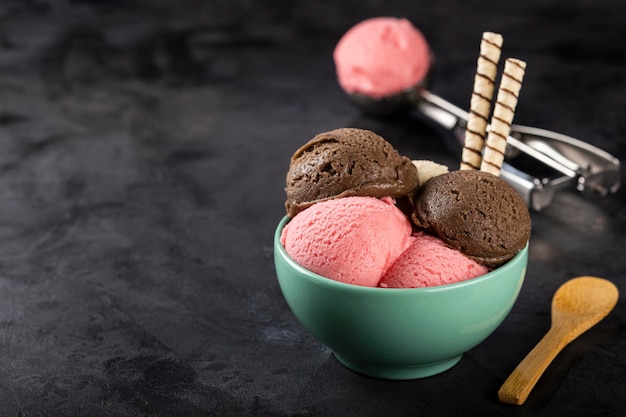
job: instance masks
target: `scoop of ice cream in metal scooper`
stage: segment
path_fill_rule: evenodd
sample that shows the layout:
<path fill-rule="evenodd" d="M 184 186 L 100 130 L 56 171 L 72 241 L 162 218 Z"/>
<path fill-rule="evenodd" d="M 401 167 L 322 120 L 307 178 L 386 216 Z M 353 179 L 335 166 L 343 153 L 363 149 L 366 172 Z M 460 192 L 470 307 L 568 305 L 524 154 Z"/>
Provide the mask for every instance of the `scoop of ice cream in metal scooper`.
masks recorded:
<path fill-rule="evenodd" d="M 502 43 L 501 35 L 488 32 L 483 34 L 469 113 L 427 90 L 432 56 L 427 42 L 421 33 L 406 19 L 381 17 L 365 20 L 347 31 L 335 47 L 334 58 L 339 83 L 354 104 L 367 113 L 381 115 L 414 109 L 431 121 L 454 133 L 464 147 L 461 168 L 483 169 L 474 165 L 490 158 L 489 136 L 502 135 L 502 149 L 495 149 L 496 159 L 500 158 L 497 174 L 511 184 L 523 197 L 531 209 L 539 210 L 550 205 L 556 192 L 565 189 L 574 189 L 586 195 L 605 195 L 617 191 L 620 185 L 620 161 L 608 153 L 584 141 L 540 128 L 511 124 L 521 81 L 518 77 L 522 77 L 525 63 L 511 59 L 507 60 L 491 122 L 488 119 Z M 505 78 L 517 89 L 504 86 Z M 506 128 L 501 128 L 503 119 L 509 119 Z M 524 64 L 521 73 L 517 66 Z M 478 158 L 478 162 L 472 162 L 472 158 Z"/>

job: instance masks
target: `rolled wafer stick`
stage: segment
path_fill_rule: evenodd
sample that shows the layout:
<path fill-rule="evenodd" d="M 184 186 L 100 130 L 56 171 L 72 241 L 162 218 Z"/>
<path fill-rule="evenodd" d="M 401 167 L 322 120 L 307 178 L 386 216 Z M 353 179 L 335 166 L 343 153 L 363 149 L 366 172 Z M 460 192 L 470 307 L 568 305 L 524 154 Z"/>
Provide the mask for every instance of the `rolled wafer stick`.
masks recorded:
<path fill-rule="evenodd" d="M 507 138 L 509 134 L 523 79 L 525 73 L 526 63 L 518 59 L 510 58 L 505 61 L 504 72 L 500 84 L 492 117 L 488 135 L 486 141 L 480 170 L 499 176 L 504 158 L 504 154 L 507 142 Z"/>
<path fill-rule="evenodd" d="M 481 164 L 481 158 L 491 106 L 497 72 L 497 68 L 503 42 L 503 37 L 499 34 L 491 32 L 484 32 L 482 36 L 476 74 L 475 74 L 473 90 L 470 102 L 470 108 L 461 160 L 460 169 L 479 169 Z"/>

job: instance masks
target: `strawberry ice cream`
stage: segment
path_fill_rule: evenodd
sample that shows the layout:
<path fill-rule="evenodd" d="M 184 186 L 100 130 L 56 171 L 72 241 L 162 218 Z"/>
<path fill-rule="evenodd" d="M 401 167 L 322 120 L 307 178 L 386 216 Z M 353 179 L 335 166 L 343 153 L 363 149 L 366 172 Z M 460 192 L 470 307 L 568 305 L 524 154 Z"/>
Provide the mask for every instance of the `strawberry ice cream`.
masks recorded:
<path fill-rule="evenodd" d="M 429 47 L 425 38 L 408 20 L 389 17 L 377 17 L 360 22 L 345 33 L 336 46 L 333 54 L 339 83 L 345 92 L 360 94 L 375 98 L 390 96 L 400 93 L 419 84 L 426 76 L 430 68 L 431 60 Z"/>
<path fill-rule="evenodd" d="M 342 198 L 320 202 L 302 211 L 289 222 L 282 231 L 281 241 L 286 251 L 297 263 L 313 272 L 328 278 L 346 283 L 371 287 L 376 286 L 393 263 L 411 244 L 412 227 L 408 219 L 395 205 L 391 198 L 357 197 Z"/>
<path fill-rule="evenodd" d="M 466 257 L 460 252 L 447 246 L 444 242 L 437 238 L 420 232 L 415 234 L 411 239 L 411 245 L 394 263 L 383 277 L 379 285 L 383 287 L 394 288 L 409 288 L 437 286 L 455 283 L 480 276 L 488 272 L 487 268 Z"/>

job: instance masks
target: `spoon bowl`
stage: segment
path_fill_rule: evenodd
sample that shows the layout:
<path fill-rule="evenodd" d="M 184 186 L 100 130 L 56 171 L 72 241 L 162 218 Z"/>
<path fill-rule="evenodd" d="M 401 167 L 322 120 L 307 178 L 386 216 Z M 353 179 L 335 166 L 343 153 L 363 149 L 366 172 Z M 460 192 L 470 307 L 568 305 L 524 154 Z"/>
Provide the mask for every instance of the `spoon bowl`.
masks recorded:
<path fill-rule="evenodd" d="M 592 277 L 580 277 L 569 281 L 558 289 L 554 296 L 552 304 L 552 326 L 567 330 L 567 336 L 572 337 L 570 341 L 602 320 L 615 307 L 618 297 L 618 291 L 615 285 L 606 280 Z"/>
<path fill-rule="evenodd" d="M 365 94 L 355 93 L 346 93 L 352 104 L 368 115 L 384 117 L 398 114 L 410 108 L 414 105 L 415 101 L 414 97 L 416 88 L 411 88 L 400 93 L 380 98 L 375 98 Z"/>
<path fill-rule="evenodd" d="M 351 103 L 364 113 L 372 116 L 385 117 L 405 113 L 413 109 L 419 109 L 419 104 L 435 95 L 428 90 L 433 83 L 435 63 L 434 55 L 430 53 L 430 64 L 428 72 L 423 77 L 414 84 L 397 93 L 379 97 L 374 97 L 362 92 L 350 92 L 344 91 Z M 445 100 L 437 97 L 441 102 Z M 451 111 L 446 107 L 446 111 Z"/>
<path fill-rule="evenodd" d="M 552 302 L 552 323 L 549 331 L 516 368 L 501 387 L 498 393 L 500 401 L 511 404 L 520 405 L 524 403 L 533 388 L 547 367 L 562 349 L 576 338 L 599 322 L 610 313 L 617 303 L 619 295 L 617 287 L 608 280 L 595 277 L 583 276 L 569 280 L 558 289 L 554 295 Z"/>

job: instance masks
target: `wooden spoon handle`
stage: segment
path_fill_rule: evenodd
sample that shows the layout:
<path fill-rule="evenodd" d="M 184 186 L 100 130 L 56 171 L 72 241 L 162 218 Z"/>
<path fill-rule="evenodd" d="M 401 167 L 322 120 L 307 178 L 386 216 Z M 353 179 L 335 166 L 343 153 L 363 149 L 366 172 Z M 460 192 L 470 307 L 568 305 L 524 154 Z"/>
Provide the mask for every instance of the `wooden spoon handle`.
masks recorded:
<path fill-rule="evenodd" d="M 517 405 L 523 404 L 543 373 L 549 365 L 558 354 L 567 344 L 564 340 L 562 334 L 558 334 L 554 329 L 551 329 L 519 364 L 503 384 L 497 393 L 500 401 L 505 403 Z"/>

